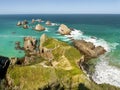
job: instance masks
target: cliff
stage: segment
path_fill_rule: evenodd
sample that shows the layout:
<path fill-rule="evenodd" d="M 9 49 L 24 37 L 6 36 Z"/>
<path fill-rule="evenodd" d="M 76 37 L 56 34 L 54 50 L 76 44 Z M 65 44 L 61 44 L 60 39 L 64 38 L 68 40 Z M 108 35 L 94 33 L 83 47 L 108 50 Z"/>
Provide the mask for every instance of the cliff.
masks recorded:
<path fill-rule="evenodd" d="M 50 61 L 48 58 L 44 58 L 47 57 L 43 55 L 38 56 L 34 55 L 34 58 L 32 63 L 27 65 L 22 66 L 20 65 L 16 65 L 9 67 L 8 72 L 8 73 L 13 81 L 14 81 L 11 88 L 15 90 L 113 90 L 115 89 L 118 90 L 114 87 L 110 88 L 112 87 L 102 85 L 98 85 L 91 81 L 87 76 L 79 67 L 78 63 L 82 55 L 81 55 L 77 49 L 61 41 L 59 41 L 56 39 L 46 37 L 46 35 L 43 35 L 41 41 L 43 41 L 42 43 L 42 47 L 46 48 L 50 54 L 52 54 L 54 58 L 53 57 Z M 41 46 L 40 49 L 41 51 Z M 43 54 L 43 51 L 42 52 Z M 14 89 L 15 88 L 17 89 Z"/>

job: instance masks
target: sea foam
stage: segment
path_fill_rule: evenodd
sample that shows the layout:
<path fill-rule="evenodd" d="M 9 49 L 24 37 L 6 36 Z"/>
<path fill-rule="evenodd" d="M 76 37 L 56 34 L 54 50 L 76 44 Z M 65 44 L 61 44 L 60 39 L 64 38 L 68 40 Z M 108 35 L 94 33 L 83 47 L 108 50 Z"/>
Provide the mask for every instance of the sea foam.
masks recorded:
<path fill-rule="evenodd" d="M 59 26 L 60 24 L 55 23 L 51 23 L 51 26 Z"/>
<path fill-rule="evenodd" d="M 98 84 L 103 84 L 104 83 L 112 85 L 119 87 L 120 87 L 120 69 L 114 66 L 109 65 L 109 61 L 107 60 L 111 59 L 105 56 L 107 55 L 104 55 L 99 58 L 100 60 L 101 61 L 97 63 L 95 67 L 95 71 L 93 75 L 92 74 L 92 79 Z"/>
<path fill-rule="evenodd" d="M 110 51 L 115 50 L 117 45 L 120 45 L 117 43 L 110 43 L 106 41 L 105 40 L 100 38 L 98 39 L 99 38 L 84 35 L 83 32 L 82 32 L 79 30 L 75 30 L 71 32 L 71 35 L 66 35 L 66 37 L 69 37 L 73 39 L 84 40 L 88 42 L 92 42 L 95 46 L 100 46 L 104 47 L 104 48 L 107 52 L 106 54 L 99 57 L 99 61 L 96 65 L 95 67 L 95 71 L 92 76 L 92 79 L 98 84 L 104 84 L 104 83 L 117 86 L 118 87 L 120 87 L 120 69 L 114 66 L 109 65 L 109 63 L 110 57 L 108 57 L 109 55 L 108 56 L 109 52 L 112 52 Z"/>
<path fill-rule="evenodd" d="M 108 42 L 103 39 L 100 39 L 99 37 L 99 39 L 95 37 L 91 36 L 84 35 L 82 31 L 74 29 L 73 32 L 72 30 L 70 35 L 66 35 L 64 36 L 77 40 L 75 39 L 80 40 L 84 40 L 88 42 L 92 42 L 95 46 L 100 46 L 104 47 L 105 50 L 109 52 L 110 52 L 111 49 L 108 47 L 110 47 L 108 43 Z"/>

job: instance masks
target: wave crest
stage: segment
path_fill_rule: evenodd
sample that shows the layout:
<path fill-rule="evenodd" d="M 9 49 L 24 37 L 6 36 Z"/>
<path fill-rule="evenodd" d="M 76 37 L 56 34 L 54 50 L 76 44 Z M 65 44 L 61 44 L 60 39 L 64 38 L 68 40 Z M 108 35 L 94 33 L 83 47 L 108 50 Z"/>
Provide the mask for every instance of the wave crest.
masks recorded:
<path fill-rule="evenodd" d="M 120 69 L 114 66 L 109 65 L 109 61 L 108 63 L 109 58 L 106 56 L 101 56 L 100 58 L 100 62 L 97 63 L 95 67 L 95 71 L 93 75 L 92 74 L 92 78 L 97 84 L 101 84 L 106 83 L 112 85 L 116 85 L 114 86 L 120 87 Z"/>

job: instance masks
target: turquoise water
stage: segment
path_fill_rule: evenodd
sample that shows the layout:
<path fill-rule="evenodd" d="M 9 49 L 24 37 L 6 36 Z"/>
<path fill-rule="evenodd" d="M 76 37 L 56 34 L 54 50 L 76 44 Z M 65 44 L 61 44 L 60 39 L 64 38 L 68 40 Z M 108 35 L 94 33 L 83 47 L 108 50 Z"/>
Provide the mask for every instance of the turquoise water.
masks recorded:
<path fill-rule="evenodd" d="M 49 36 L 51 36 L 65 41 L 67 40 L 66 37 L 58 35 L 57 31 L 59 26 L 59 24 L 63 23 L 69 26 L 69 27 L 77 29 L 83 31 L 85 35 L 94 36 L 98 38 L 101 38 L 110 43 L 120 43 L 120 22 L 119 24 L 120 19 L 120 15 L 51 15 L 53 14 L 47 15 L 42 14 L 40 15 L 0 15 L 0 51 L 0 55 L 2 55 L 6 56 L 11 57 L 15 56 L 20 57 L 24 56 L 24 53 L 21 51 L 16 50 L 14 49 L 15 45 L 14 43 L 17 41 L 23 41 L 23 37 L 28 36 L 33 36 L 39 38 L 41 34 L 45 33 Z M 44 24 L 45 22 L 40 23 L 48 29 L 45 31 L 39 32 L 35 31 L 30 28 L 31 29 L 26 29 L 26 30 L 21 27 L 17 27 L 16 24 L 19 21 L 21 21 L 25 19 L 29 21 L 29 25 L 33 27 L 37 24 L 31 24 L 31 19 L 34 19 L 32 18 L 36 19 L 40 18 L 44 20 L 44 21 L 48 20 L 53 21 L 51 22 L 58 24 L 54 26 L 47 26 Z M 116 56 L 117 56 L 115 60 L 117 62 L 119 62 L 120 58 L 119 51 L 120 53 L 120 46 L 119 44 L 116 48 L 116 50 L 112 51 L 111 55 Z"/>
<path fill-rule="evenodd" d="M 0 51 L 0 55 L 2 55 L 10 57 L 14 56 L 21 57 L 24 55 L 22 51 L 18 51 L 14 49 L 14 43 L 17 41 L 23 41 L 23 37 L 26 36 L 34 36 L 38 38 L 39 38 L 41 34 L 45 33 L 49 36 L 50 36 L 61 39 L 66 41 L 64 36 L 57 35 L 57 30 L 58 30 L 59 24 L 63 23 L 69 26 L 69 27 L 77 29 L 83 31 L 85 35 L 94 36 L 98 38 L 101 38 L 110 43 L 120 43 L 120 22 L 119 24 L 120 19 L 120 15 L 84 15 L 55 15 L 49 14 L 51 15 L 46 14 L 48 15 L 40 14 L 42 15 L 0 15 Z M 46 31 L 38 32 L 31 29 L 24 30 L 23 28 L 19 27 L 16 26 L 17 21 L 21 21 L 25 19 L 31 22 L 31 19 L 34 19 L 32 18 L 36 19 L 40 18 L 44 20 L 44 21 L 49 20 L 53 22 L 54 23 L 58 24 L 58 25 L 52 26 L 47 26 L 44 24 L 45 22 L 40 23 L 48 29 Z M 120 58 L 119 51 L 120 53 L 120 46 L 119 44 L 116 48 L 116 50 L 114 50 L 112 55 L 116 55 L 118 59 L 115 60 L 119 62 Z M 35 26 L 35 23 L 33 26 L 31 23 L 28 24 L 33 27 Z"/>
<path fill-rule="evenodd" d="M 82 35 L 77 32 L 72 36 L 77 39 L 83 38 L 88 41 L 93 41 L 96 45 L 100 45 L 106 48 L 108 51 L 105 55 L 99 58 L 98 59 L 98 63 L 97 63 L 95 68 L 96 72 L 93 75 L 93 80 L 97 82 L 96 83 L 100 84 L 103 83 L 108 83 L 120 87 L 120 82 L 119 78 L 120 71 L 116 66 L 120 67 L 120 15 L 108 15 L 110 14 L 103 15 L 95 14 L 97 15 L 87 14 L 83 14 L 79 15 L 79 14 L 74 15 L 66 14 L 67 15 L 51 14 L 32 15 L 28 14 L 30 15 L 0 15 L 0 55 L 11 57 L 22 57 L 24 56 L 24 52 L 19 50 L 15 50 L 15 42 L 18 41 L 20 41 L 22 45 L 23 43 L 23 37 L 27 36 L 31 36 L 35 37 L 39 39 L 42 34 L 44 33 L 51 37 L 53 37 L 66 42 L 68 43 L 71 41 L 70 40 L 67 36 L 63 36 L 57 33 L 58 28 L 61 23 L 66 24 L 68 27 L 73 28 L 74 28 L 83 32 L 83 34 Z M 32 24 L 31 25 L 31 21 L 33 18 L 36 19 L 41 19 L 45 22 L 40 23 L 41 24 L 47 29 L 44 31 L 39 32 L 32 30 L 32 27 L 33 27 L 38 23 Z M 21 27 L 16 26 L 17 22 L 20 21 L 24 20 L 24 19 L 28 20 L 31 27 L 31 28 L 27 29 L 24 29 Z M 48 19 L 49 20 L 53 22 L 55 24 L 52 26 L 46 26 L 45 24 L 45 23 Z M 89 37 L 93 36 L 97 38 L 96 40 L 93 40 Z M 101 70 L 103 70 L 105 69 L 101 75 L 98 74 L 102 72 Z M 113 81 L 109 81 L 112 79 L 109 78 L 113 78 Z M 115 78 L 112 77 L 116 74 Z M 105 68 L 103 69 L 101 67 L 101 66 Z M 106 74 L 108 73 L 109 75 Z"/>

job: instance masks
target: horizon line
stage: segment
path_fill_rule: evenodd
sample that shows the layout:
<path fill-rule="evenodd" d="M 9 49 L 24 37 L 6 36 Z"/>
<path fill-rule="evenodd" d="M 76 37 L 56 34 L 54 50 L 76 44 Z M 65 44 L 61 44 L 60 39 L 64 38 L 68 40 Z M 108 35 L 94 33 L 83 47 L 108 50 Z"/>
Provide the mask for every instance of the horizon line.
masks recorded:
<path fill-rule="evenodd" d="M 8 13 L 2 13 L 4 14 L 0 14 L 1 15 L 25 15 L 26 14 L 33 15 L 37 14 L 35 15 L 40 14 L 52 14 L 50 15 L 55 14 L 63 14 L 61 15 L 66 14 L 105 14 L 103 15 L 107 14 L 105 15 L 110 14 L 120 14 L 120 13 L 10 13 L 6 14 Z"/>

